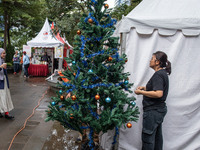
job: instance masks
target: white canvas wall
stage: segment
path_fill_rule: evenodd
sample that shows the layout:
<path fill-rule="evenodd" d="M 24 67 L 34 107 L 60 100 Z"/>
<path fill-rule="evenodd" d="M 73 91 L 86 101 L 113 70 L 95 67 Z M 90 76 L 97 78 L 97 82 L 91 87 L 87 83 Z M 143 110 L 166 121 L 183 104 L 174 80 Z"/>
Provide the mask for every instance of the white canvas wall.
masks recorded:
<path fill-rule="evenodd" d="M 133 92 L 137 86 L 145 85 L 153 74 L 154 73 L 153 69 L 149 68 L 149 62 L 153 53 L 159 50 L 164 51 L 168 56 L 169 61 L 171 61 L 172 65 L 172 73 L 169 77 L 170 84 L 168 97 L 166 101 L 168 109 L 168 112 L 164 120 L 163 127 L 164 150 L 195 150 L 200 149 L 200 143 L 199 145 L 200 137 L 200 36 L 196 36 L 188 37 L 184 36 L 181 31 L 177 31 L 176 35 L 170 36 L 163 36 L 159 35 L 156 29 L 151 35 L 145 35 L 139 34 L 133 29 L 127 34 L 126 53 L 128 58 L 128 62 L 126 63 L 125 72 L 131 72 L 130 82 L 135 84 L 132 89 Z M 122 127 L 120 131 L 119 142 L 118 150 L 140 150 L 142 145 L 141 139 L 142 123 L 142 116 L 143 112 L 142 105 L 142 96 L 138 96 L 133 93 L 137 100 L 136 101 L 138 107 L 139 105 L 140 113 L 140 117 L 138 123 L 132 123 L 132 129 L 125 129 Z"/>

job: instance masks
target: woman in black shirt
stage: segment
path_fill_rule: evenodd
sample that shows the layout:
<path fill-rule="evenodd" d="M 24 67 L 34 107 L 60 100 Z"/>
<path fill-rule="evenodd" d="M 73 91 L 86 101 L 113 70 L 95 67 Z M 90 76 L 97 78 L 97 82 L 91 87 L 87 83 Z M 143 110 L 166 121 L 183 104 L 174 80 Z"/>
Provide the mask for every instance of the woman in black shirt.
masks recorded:
<path fill-rule="evenodd" d="M 136 91 L 134 92 L 138 95 L 143 95 L 143 111 L 144 109 L 143 118 L 142 140 L 142 150 L 162 150 L 163 145 L 162 128 L 162 124 L 164 117 L 167 113 L 167 109 L 165 101 L 167 97 L 169 85 L 168 76 L 171 72 L 171 63 L 167 60 L 167 56 L 164 52 L 158 51 L 155 54 L 154 52 L 150 61 L 150 67 L 155 70 L 155 72 L 147 84 L 146 87 L 142 86 L 137 87 Z"/>

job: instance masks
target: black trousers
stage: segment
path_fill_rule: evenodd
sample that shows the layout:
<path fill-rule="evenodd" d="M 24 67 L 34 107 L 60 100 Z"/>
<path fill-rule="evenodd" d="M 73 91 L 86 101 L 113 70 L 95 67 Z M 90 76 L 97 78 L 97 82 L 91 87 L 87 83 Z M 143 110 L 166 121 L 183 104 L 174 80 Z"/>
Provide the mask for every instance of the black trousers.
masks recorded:
<path fill-rule="evenodd" d="M 145 111 L 144 112 L 143 117 L 143 121 L 142 138 L 142 150 L 162 150 L 163 148 L 163 144 L 162 127 L 162 123 L 167 112 L 167 107 L 163 108 L 161 108 L 153 110 Z"/>
<path fill-rule="evenodd" d="M 19 64 L 18 63 L 14 63 L 14 72 L 19 73 L 20 69 Z"/>
<path fill-rule="evenodd" d="M 28 72 L 29 64 L 25 64 L 27 65 L 24 65 L 24 70 L 25 70 L 24 74 L 27 78 L 29 76 Z"/>

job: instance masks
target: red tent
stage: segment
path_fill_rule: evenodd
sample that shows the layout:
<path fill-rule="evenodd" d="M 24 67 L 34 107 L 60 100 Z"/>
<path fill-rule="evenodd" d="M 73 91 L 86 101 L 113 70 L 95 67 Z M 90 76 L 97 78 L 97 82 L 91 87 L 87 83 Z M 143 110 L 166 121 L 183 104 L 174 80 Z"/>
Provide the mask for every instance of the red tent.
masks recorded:
<path fill-rule="evenodd" d="M 61 42 L 64 44 L 64 50 L 63 57 L 67 57 L 67 53 L 69 50 L 69 54 L 72 54 L 73 52 L 73 47 L 72 46 L 68 44 L 68 41 L 66 44 L 66 40 L 60 36 L 59 32 L 58 31 L 56 35 L 54 32 L 55 37 Z M 64 60 L 63 64 L 64 68 L 67 68 L 67 63 L 64 59 L 63 62 Z M 51 30 L 53 31 L 55 28 L 54 27 L 54 23 L 52 22 Z"/>

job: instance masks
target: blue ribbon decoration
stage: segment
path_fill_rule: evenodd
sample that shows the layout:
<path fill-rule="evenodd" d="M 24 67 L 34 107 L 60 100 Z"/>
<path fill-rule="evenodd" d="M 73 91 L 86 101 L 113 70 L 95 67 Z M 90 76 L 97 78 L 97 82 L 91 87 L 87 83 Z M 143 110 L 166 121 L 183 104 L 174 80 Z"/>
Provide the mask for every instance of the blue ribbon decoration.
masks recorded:
<path fill-rule="evenodd" d="M 112 18 L 108 15 L 106 15 L 110 17 L 111 21 L 111 22 L 105 25 L 100 25 L 98 21 L 92 16 L 93 14 L 94 13 L 89 13 L 87 17 L 86 17 L 84 21 L 86 22 L 84 23 L 87 23 L 89 18 L 91 18 L 95 24 L 95 25 L 100 26 L 104 28 L 111 27 L 117 23 L 117 20 L 115 19 L 111 19 Z"/>
<path fill-rule="evenodd" d="M 59 106 L 59 108 L 63 108 L 65 106 L 63 104 Z"/>
<path fill-rule="evenodd" d="M 126 84 L 125 86 L 125 90 L 128 91 L 128 88 Z"/>
<path fill-rule="evenodd" d="M 86 41 L 84 36 L 82 34 L 80 38 L 82 42 L 80 49 L 81 53 L 80 54 L 81 58 L 84 57 L 84 49 Z"/>
<path fill-rule="evenodd" d="M 98 77 L 92 77 L 93 82 L 94 81 L 100 78 Z"/>
<path fill-rule="evenodd" d="M 107 66 L 103 64 L 103 66 L 107 69 L 111 68 L 109 67 L 111 66 L 107 67 Z"/>
<path fill-rule="evenodd" d="M 74 90 L 75 89 L 77 89 L 76 86 L 69 83 L 63 82 L 63 85 L 67 86 L 65 87 L 70 87 L 71 85 L 72 89 L 67 90 L 66 93 L 68 93 Z"/>
<path fill-rule="evenodd" d="M 91 0 L 92 4 L 93 2 L 95 6 L 97 3 L 95 0 Z"/>
<path fill-rule="evenodd" d="M 75 79 L 77 79 L 80 73 L 80 68 L 78 67 L 77 73 L 75 77 Z"/>
<path fill-rule="evenodd" d="M 119 135 L 119 130 L 117 126 L 116 127 L 115 129 L 116 131 L 114 138 L 114 142 L 112 142 L 112 146 L 113 145 L 118 142 L 116 140 L 118 133 Z"/>
<path fill-rule="evenodd" d="M 87 79 L 87 78 L 81 81 L 81 86 Z"/>
<path fill-rule="evenodd" d="M 85 68 L 88 67 L 88 64 L 86 60 L 82 60 L 82 62 Z"/>
<path fill-rule="evenodd" d="M 89 126 L 85 126 L 87 127 L 83 126 L 79 128 L 84 129 L 89 129 L 91 127 Z"/>
<path fill-rule="evenodd" d="M 99 52 L 87 55 L 86 58 L 90 58 L 96 56 L 97 55 L 104 54 L 105 51 L 103 50 L 101 51 L 99 51 Z"/>
<path fill-rule="evenodd" d="M 94 150 L 92 143 L 93 145 L 93 134 L 94 130 L 91 126 L 90 128 L 89 138 L 90 142 L 89 140 L 89 145 L 92 149 L 90 150 Z"/>
<path fill-rule="evenodd" d="M 109 87 L 115 84 L 110 83 L 108 84 L 100 83 L 96 83 L 98 84 L 95 84 L 87 86 L 81 85 L 82 88 L 89 89 L 93 89 L 93 88 L 102 86 L 107 87 Z M 122 84 L 124 83 L 122 82 L 119 83 L 114 85 L 116 86 L 114 87 L 117 87 L 121 85 Z"/>

